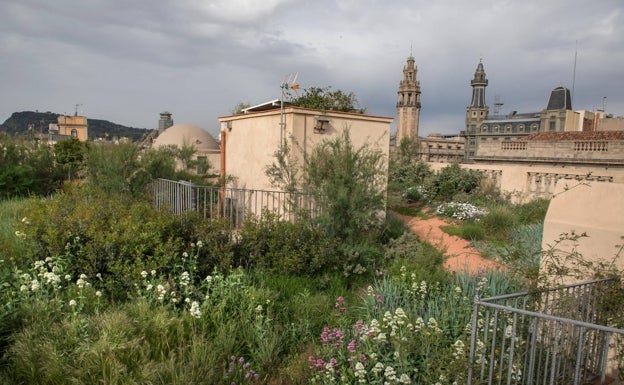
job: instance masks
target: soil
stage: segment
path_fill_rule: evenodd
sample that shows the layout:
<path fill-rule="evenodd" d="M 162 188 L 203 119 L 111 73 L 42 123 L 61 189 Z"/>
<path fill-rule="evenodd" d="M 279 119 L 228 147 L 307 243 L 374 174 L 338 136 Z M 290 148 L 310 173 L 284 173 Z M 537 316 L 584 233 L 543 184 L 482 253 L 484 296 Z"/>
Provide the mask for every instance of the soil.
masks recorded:
<path fill-rule="evenodd" d="M 441 227 L 450 224 L 435 216 L 425 219 L 393 213 L 402 221 L 417 235 L 420 240 L 428 242 L 447 257 L 445 261 L 445 269 L 456 272 L 462 271 L 466 271 L 474 274 L 486 270 L 497 270 L 503 267 L 495 261 L 483 258 L 478 250 L 471 246 L 470 242 L 459 237 L 450 235 L 441 230 Z"/>

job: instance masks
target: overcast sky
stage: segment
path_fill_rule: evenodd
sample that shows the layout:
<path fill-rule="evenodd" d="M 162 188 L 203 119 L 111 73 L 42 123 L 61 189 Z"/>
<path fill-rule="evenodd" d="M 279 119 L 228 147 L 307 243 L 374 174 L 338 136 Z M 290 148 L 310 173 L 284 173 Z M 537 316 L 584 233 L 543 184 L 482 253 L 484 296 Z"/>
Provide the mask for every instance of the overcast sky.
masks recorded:
<path fill-rule="evenodd" d="M 437 133 L 452 134 L 464 129 L 464 115 L 471 96 L 470 81 L 481 57 L 489 80 L 485 98 L 492 112 L 495 95 L 504 103 L 500 113 L 538 111 L 545 108 L 551 89 L 562 85 L 573 90 L 573 109 L 603 109 L 617 116 L 624 116 L 624 0 L 178 0 L 0 0 L 0 123 L 16 111 L 35 110 L 72 114 L 77 103 L 79 114 L 134 127 L 157 128 L 160 111 L 171 111 L 175 123 L 192 123 L 216 134 L 219 116 L 229 115 L 237 102 L 259 103 L 279 97 L 282 80 L 296 71 L 301 88 L 330 86 L 356 95 L 369 114 L 396 118 L 397 89 L 407 57 L 414 55 L 422 92 L 420 134 Z"/>

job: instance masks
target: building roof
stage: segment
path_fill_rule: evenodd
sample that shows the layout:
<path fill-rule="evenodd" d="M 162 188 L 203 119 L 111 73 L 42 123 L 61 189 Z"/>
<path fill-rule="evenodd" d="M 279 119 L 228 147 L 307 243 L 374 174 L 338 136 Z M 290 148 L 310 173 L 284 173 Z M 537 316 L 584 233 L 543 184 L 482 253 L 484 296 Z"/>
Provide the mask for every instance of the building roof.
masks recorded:
<path fill-rule="evenodd" d="M 542 132 L 530 135 L 522 139 L 524 140 L 543 141 L 590 140 L 624 140 L 624 131 L 572 131 L 570 132 Z"/>
<path fill-rule="evenodd" d="M 572 109 L 570 91 L 566 88 L 562 87 L 558 87 L 553 89 L 551 93 L 547 108 L 547 110 L 561 110 L 565 109 L 567 110 Z"/>
<path fill-rule="evenodd" d="M 154 140 L 153 147 L 157 148 L 163 146 L 167 146 L 172 145 L 180 148 L 192 145 L 196 148 L 198 152 L 207 151 L 219 150 L 219 145 L 212 135 L 198 126 L 190 124 L 177 124 L 168 128 Z"/>

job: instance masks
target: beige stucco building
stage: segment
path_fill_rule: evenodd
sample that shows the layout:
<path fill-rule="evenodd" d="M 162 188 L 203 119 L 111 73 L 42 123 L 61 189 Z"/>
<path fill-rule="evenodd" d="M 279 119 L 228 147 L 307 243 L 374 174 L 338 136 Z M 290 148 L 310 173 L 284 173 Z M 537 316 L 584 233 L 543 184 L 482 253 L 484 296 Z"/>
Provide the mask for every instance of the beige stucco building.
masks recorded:
<path fill-rule="evenodd" d="M 290 147 L 299 164 L 303 164 L 303 157 L 324 140 L 335 138 L 348 128 L 353 145 L 358 148 L 367 143 L 371 148 L 381 151 L 387 160 L 389 150 L 390 125 L 393 118 L 353 113 L 329 111 L 324 112 L 316 110 L 287 106 L 281 111 L 278 103 L 270 103 L 256 110 L 249 108 L 245 114 L 220 117 L 221 133 L 221 175 L 230 177 L 229 187 L 262 190 L 275 190 L 265 173 L 266 168 L 274 162 L 274 155 L 282 143 Z M 387 161 L 385 165 L 387 173 Z"/>
<path fill-rule="evenodd" d="M 458 135 L 452 136 L 445 136 L 438 134 L 431 134 L 426 137 L 421 137 L 418 139 L 419 151 L 419 159 L 426 162 L 443 163 L 458 163 L 462 161 L 464 157 L 464 138 Z"/>
<path fill-rule="evenodd" d="M 49 142 L 54 143 L 60 140 L 71 138 L 75 138 L 85 143 L 88 139 L 88 122 L 86 116 L 71 116 L 61 115 L 57 117 L 57 124 L 50 124 L 49 129 Z"/>

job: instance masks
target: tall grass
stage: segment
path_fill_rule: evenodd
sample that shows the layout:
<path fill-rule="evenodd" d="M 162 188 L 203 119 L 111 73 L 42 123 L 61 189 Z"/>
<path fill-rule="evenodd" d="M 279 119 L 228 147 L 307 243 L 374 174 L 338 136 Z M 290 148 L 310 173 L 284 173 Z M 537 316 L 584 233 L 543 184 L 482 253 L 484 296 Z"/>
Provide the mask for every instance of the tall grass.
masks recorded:
<path fill-rule="evenodd" d="M 0 201 L 0 250 L 3 250 L 3 254 L 0 259 L 6 262 L 14 261 L 18 261 L 21 257 L 25 255 L 25 245 L 23 241 L 19 236 L 18 229 L 18 223 L 25 217 L 25 213 L 24 209 L 27 203 L 28 199 L 22 198 L 14 198 Z M 3 268 L 0 265 L 0 272 Z"/>

